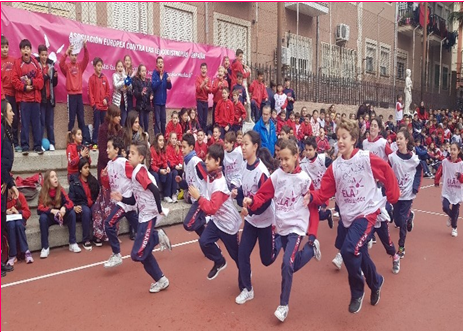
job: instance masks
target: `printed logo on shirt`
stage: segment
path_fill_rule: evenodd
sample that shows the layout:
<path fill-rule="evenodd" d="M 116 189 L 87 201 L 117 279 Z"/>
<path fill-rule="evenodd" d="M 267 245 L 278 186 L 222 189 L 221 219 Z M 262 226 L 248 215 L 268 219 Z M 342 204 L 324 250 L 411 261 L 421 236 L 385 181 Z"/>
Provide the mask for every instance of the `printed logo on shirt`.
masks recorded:
<path fill-rule="evenodd" d="M 70 74 L 74 76 L 78 75 L 78 73 L 79 71 L 77 66 L 74 66 L 70 68 Z"/>
<path fill-rule="evenodd" d="M 292 190 L 289 196 L 284 193 L 279 197 L 277 199 L 275 202 L 276 206 L 276 210 L 280 210 L 286 212 L 293 210 L 293 208 L 298 199 L 297 195 L 295 194 L 293 190 Z"/>
<path fill-rule="evenodd" d="M 398 179 L 398 184 L 401 189 L 405 188 L 403 187 L 407 185 L 408 185 L 409 181 L 410 183 L 410 178 L 408 173 L 405 174 Z"/>
<path fill-rule="evenodd" d="M 448 178 L 447 181 L 447 186 L 450 187 L 460 189 L 461 187 L 461 183 L 455 178 Z"/>

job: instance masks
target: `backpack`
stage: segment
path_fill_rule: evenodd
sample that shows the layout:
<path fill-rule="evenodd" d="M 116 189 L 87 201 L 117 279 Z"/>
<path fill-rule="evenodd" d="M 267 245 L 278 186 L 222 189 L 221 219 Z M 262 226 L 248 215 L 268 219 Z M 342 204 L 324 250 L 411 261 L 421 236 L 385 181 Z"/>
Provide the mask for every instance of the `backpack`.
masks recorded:
<path fill-rule="evenodd" d="M 43 183 L 43 177 L 41 173 L 37 173 L 34 175 L 24 179 L 19 176 L 16 177 L 16 186 L 20 192 L 24 195 L 27 201 L 30 201 L 34 199 L 38 196 L 39 192 L 39 187 L 41 187 Z"/>

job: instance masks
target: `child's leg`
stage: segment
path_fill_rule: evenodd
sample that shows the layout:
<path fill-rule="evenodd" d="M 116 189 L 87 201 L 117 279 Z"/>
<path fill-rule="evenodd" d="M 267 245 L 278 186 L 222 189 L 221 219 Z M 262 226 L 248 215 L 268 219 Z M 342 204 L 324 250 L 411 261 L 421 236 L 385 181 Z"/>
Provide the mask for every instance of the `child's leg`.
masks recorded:
<path fill-rule="evenodd" d="M 124 209 L 117 205 L 113 209 L 110 214 L 105 221 L 105 232 L 110 242 L 111 247 L 114 254 L 120 254 L 120 246 L 119 241 L 117 235 L 117 225 L 120 220 L 125 214 Z"/>
<path fill-rule="evenodd" d="M 213 261 L 217 265 L 219 265 L 225 261 L 221 251 L 216 243 L 220 238 L 220 231 L 212 220 L 207 225 L 199 240 L 199 244 L 205 256 L 209 259 Z"/>
<path fill-rule="evenodd" d="M 180 175 L 179 174 L 179 171 L 175 169 L 173 169 L 170 173 L 171 179 L 169 185 L 170 183 L 171 191 L 171 195 L 175 195 L 177 192 L 178 183 L 176 181 L 176 176 Z"/>
<path fill-rule="evenodd" d="M 135 233 L 138 229 L 139 222 L 138 219 L 138 213 L 135 211 L 130 211 L 125 213 L 125 216 L 129 223 L 130 227 Z"/>
<path fill-rule="evenodd" d="M 21 102 L 21 142 L 22 150 L 25 151 L 29 151 L 29 125 L 31 121 L 31 110 L 30 103 Z"/>
<path fill-rule="evenodd" d="M 47 136 L 50 142 L 50 144 L 55 145 L 54 124 L 54 108 L 51 104 L 50 101 L 47 101 L 47 104 L 45 118 L 45 127 L 47 131 Z"/>
<path fill-rule="evenodd" d="M 41 150 L 42 142 L 42 127 L 36 125 L 41 123 L 40 116 L 40 104 L 38 103 L 31 103 L 31 112 L 30 116 L 31 122 L 34 144 L 34 150 L 36 151 Z"/>
<path fill-rule="evenodd" d="M 294 259 L 299 248 L 300 242 L 302 237 L 296 234 L 292 233 L 286 236 L 281 236 L 284 252 L 282 267 L 282 280 L 280 300 L 280 305 L 284 306 L 288 305 L 289 301 L 293 278 L 294 268 Z"/>
<path fill-rule="evenodd" d="M 376 267 L 369 257 L 367 247 L 367 242 L 371 237 L 374 221 L 370 224 L 366 218 L 355 219 L 347 230 L 347 234 L 341 249 L 341 254 L 348 272 L 350 289 L 351 289 L 351 298 L 356 299 L 361 298 L 364 294 L 364 280 L 361 272 L 363 271 L 367 280 L 367 283 L 372 290 L 378 290 L 382 282 L 382 278 L 376 271 Z"/>
<path fill-rule="evenodd" d="M 123 102 L 120 106 L 121 114 L 121 119 L 120 124 L 121 122 L 121 126 L 125 127 L 126 125 L 126 121 L 128 112 L 127 111 L 126 106 Z"/>
<path fill-rule="evenodd" d="M 141 121 L 141 126 L 142 126 L 144 131 L 147 132 L 149 131 L 149 111 L 143 110 L 142 110 L 139 112 Z"/>
<path fill-rule="evenodd" d="M 17 244 L 16 239 L 17 241 L 16 234 L 16 221 L 8 221 L 7 224 L 9 249 L 9 257 L 16 257 L 17 255 Z"/>
<path fill-rule="evenodd" d="M 154 256 L 153 255 L 152 251 L 159 242 L 158 232 L 153 229 L 156 223 L 156 219 L 143 223 L 138 224 L 137 232 L 136 236 L 131 253 L 131 257 L 133 261 L 138 261 L 142 263 L 146 271 L 156 282 L 164 276 Z"/>
<path fill-rule="evenodd" d="M 313 243 L 308 242 L 306 242 L 303 248 L 295 254 L 294 261 L 294 273 L 301 269 L 304 266 L 315 256 Z"/>
<path fill-rule="evenodd" d="M 375 231 L 378 235 L 388 255 L 393 256 L 395 255 L 396 251 L 395 247 L 391 239 L 387 222 L 381 222 L 381 226 L 380 228 L 376 228 L 374 229 Z"/>
<path fill-rule="evenodd" d="M 68 131 L 70 131 L 73 129 L 75 121 L 77 110 L 77 95 L 68 95 L 68 114 L 69 118 L 68 123 Z"/>
<path fill-rule="evenodd" d="M 80 214 L 82 226 L 82 231 L 83 233 L 82 242 L 85 243 L 91 240 L 91 233 L 92 215 L 91 208 L 85 205 L 82 205 L 82 213 Z"/>
<path fill-rule="evenodd" d="M 76 244 L 76 215 L 74 210 L 72 210 L 66 214 L 64 218 L 64 223 L 67 224 L 69 231 L 69 244 Z"/>
<path fill-rule="evenodd" d="M 49 248 L 48 236 L 49 232 L 49 226 L 56 223 L 52 217 L 51 218 L 51 214 L 42 213 L 39 218 L 40 229 L 41 235 L 41 245 L 42 249 L 46 249 Z"/>
<path fill-rule="evenodd" d="M 344 227 L 342 220 L 343 219 L 339 219 L 338 224 L 337 233 L 335 243 L 335 247 L 339 250 L 341 250 L 345 239 L 347 234 L 347 231 L 348 229 Z"/>
<path fill-rule="evenodd" d="M 163 135 L 164 136 L 165 136 L 166 122 L 166 105 L 161 105 L 160 108 L 160 125 L 161 131 Z"/>
<path fill-rule="evenodd" d="M 154 133 L 156 134 L 161 133 L 160 119 L 161 107 L 160 105 L 154 105 Z"/>
<path fill-rule="evenodd" d="M 261 261 L 264 266 L 268 266 L 272 264 L 276 259 L 282 246 L 281 243 L 281 235 L 276 234 L 272 226 L 264 228 L 258 228 L 258 238 L 260 251 L 260 255 Z"/>
<path fill-rule="evenodd" d="M 242 282 L 241 276 L 239 270 L 239 262 L 238 258 L 239 246 L 239 238 L 237 233 L 233 235 L 229 234 L 226 233 L 220 230 L 219 229 L 219 234 L 220 238 L 224 244 L 230 256 L 235 262 L 238 269 L 238 281 L 239 289 L 242 291 L 245 287 L 245 286 Z M 212 223 L 211 221 L 209 224 Z"/>
<path fill-rule="evenodd" d="M 444 197 L 443 196 L 442 207 L 444 213 L 446 213 L 452 220 L 452 212 L 450 208 L 450 203 L 448 199 Z"/>
<path fill-rule="evenodd" d="M 93 114 L 93 127 L 92 140 L 92 144 L 97 145 L 98 141 L 98 132 L 100 124 L 101 119 L 100 116 L 101 111 L 97 109 L 94 109 Z"/>
<path fill-rule="evenodd" d="M 45 120 L 46 116 L 47 104 L 40 103 L 40 121 L 41 137 L 43 138 L 45 135 Z"/>
<path fill-rule="evenodd" d="M 195 231 L 200 237 L 205 229 L 206 218 L 205 217 L 205 213 L 200 209 L 198 201 L 195 201 L 190 208 L 183 223 L 185 230 L 190 231 Z"/>
<path fill-rule="evenodd" d="M 16 228 L 16 235 L 17 239 L 19 242 L 19 247 L 21 252 L 24 253 L 28 251 L 28 247 L 27 238 L 25 232 L 25 224 L 24 220 L 17 220 L 16 222 L 15 220 Z"/>
<path fill-rule="evenodd" d="M 460 211 L 460 203 L 454 205 L 452 205 L 451 214 L 451 224 L 452 228 L 456 229 L 457 227 L 457 223 Z"/>
<path fill-rule="evenodd" d="M 239 275 L 242 282 L 247 290 L 251 291 L 252 287 L 251 278 L 251 271 L 250 256 L 257 241 L 259 229 L 255 227 L 245 220 L 242 234 L 241 239 L 239 246 L 238 257 Z M 262 260 L 263 263 L 263 257 Z"/>
<path fill-rule="evenodd" d="M 399 226 L 400 235 L 399 238 L 399 247 L 405 247 L 405 242 L 407 231 L 407 221 L 410 215 L 410 211 L 412 200 L 399 200 L 394 206 L 394 213 L 395 217 L 394 217 L 396 225 Z"/>

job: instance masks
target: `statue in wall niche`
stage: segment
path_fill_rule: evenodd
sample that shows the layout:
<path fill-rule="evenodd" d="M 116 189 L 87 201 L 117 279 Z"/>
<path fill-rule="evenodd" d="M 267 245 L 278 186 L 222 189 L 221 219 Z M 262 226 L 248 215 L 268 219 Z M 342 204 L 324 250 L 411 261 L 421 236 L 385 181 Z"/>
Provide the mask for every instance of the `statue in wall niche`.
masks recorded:
<path fill-rule="evenodd" d="M 411 77 L 411 70 L 407 68 L 406 73 L 405 86 L 404 90 L 405 98 L 404 110 L 404 114 L 410 115 L 410 106 L 412 102 L 412 91 L 413 85 Z"/>

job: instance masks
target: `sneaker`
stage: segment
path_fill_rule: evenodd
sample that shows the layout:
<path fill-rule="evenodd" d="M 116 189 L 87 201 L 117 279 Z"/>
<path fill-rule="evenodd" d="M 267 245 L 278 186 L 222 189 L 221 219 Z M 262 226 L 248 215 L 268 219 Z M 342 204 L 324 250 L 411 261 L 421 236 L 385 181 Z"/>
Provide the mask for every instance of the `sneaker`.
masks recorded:
<path fill-rule="evenodd" d="M 11 266 L 3 264 L 3 261 L 1 264 L 2 272 L 5 272 L 6 273 L 14 271 L 14 266 Z"/>
<path fill-rule="evenodd" d="M 280 320 L 282 323 L 287 318 L 289 311 L 289 307 L 290 306 L 286 305 L 285 306 L 279 305 L 276 310 L 274 314 L 278 320 Z"/>
<path fill-rule="evenodd" d="M 457 228 L 452 228 L 451 236 L 453 237 L 457 237 L 458 235 Z"/>
<path fill-rule="evenodd" d="M 97 151 L 98 149 L 98 147 L 95 143 L 93 146 L 92 144 L 92 149 L 93 151 Z"/>
<path fill-rule="evenodd" d="M 79 244 L 73 243 L 75 244 L 70 244 L 69 247 L 69 251 L 75 253 L 79 253 L 81 252 L 81 248 L 77 245 Z"/>
<path fill-rule="evenodd" d="M 373 233 L 372 240 L 372 244 L 377 244 L 377 241 L 375 236 Z"/>
<path fill-rule="evenodd" d="M 173 203 L 173 201 L 170 197 L 166 196 L 168 197 L 164 197 L 164 201 L 168 203 Z"/>
<path fill-rule="evenodd" d="M 361 309 L 364 297 L 364 293 L 361 298 L 352 298 L 350 303 L 349 306 L 349 312 L 352 313 L 358 313 Z"/>
<path fill-rule="evenodd" d="M 318 261 L 320 261 L 322 256 L 321 253 L 319 241 L 316 238 L 313 243 L 314 255 L 315 259 Z"/>
<path fill-rule="evenodd" d="M 216 278 L 221 270 L 223 270 L 227 267 L 227 263 L 224 257 L 223 258 L 223 263 L 217 265 L 216 263 L 215 263 L 210 271 L 207 276 L 208 281 L 209 280 L 212 280 Z"/>
<path fill-rule="evenodd" d="M 335 211 L 333 214 L 333 217 L 339 218 L 340 217 L 338 212 Z"/>
<path fill-rule="evenodd" d="M 399 247 L 397 254 L 399 255 L 400 259 L 403 259 L 405 256 L 406 252 L 405 247 Z"/>
<path fill-rule="evenodd" d="M 380 295 L 381 289 L 384 283 L 384 278 L 385 277 L 381 276 L 382 280 L 379 289 L 371 292 L 370 301 L 371 305 L 375 306 L 376 305 L 378 304 L 380 299 Z"/>
<path fill-rule="evenodd" d="M 343 259 L 341 254 L 339 253 L 337 253 L 335 258 L 332 261 L 332 262 L 336 267 L 339 270 L 341 270 L 343 262 Z"/>
<path fill-rule="evenodd" d="M 41 148 L 44 153 L 46 150 L 42 145 Z"/>
<path fill-rule="evenodd" d="M 163 229 L 159 229 L 158 232 L 158 234 L 160 245 L 161 250 L 167 249 L 171 252 L 172 248 L 170 240 L 167 235 L 164 231 Z"/>
<path fill-rule="evenodd" d="M 7 262 L 6 265 L 9 266 L 14 266 L 15 262 L 17 262 L 17 261 L 16 257 L 10 257 Z"/>
<path fill-rule="evenodd" d="M 396 254 L 393 258 L 393 264 L 392 271 L 394 274 L 398 274 L 400 270 L 400 256 Z"/>
<path fill-rule="evenodd" d="M 120 253 L 116 254 L 112 254 L 107 262 L 104 263 L 104 268 L 111 268 L 116 267 L 122 264 L 123 262 L 122 258 Z"/>
<path fill-rule="evenodd" d="M 172 197 L 172 201 L 173 203 L 177 203 L 178 199 L 178 198 L 177 194 L 173 194 Z"/>
<path fill-rule="evenodd" d="M 448 227 L 451 227 L 451 218 L 449 217 L 446 223 L 447 228 Z"/>
<path fill-rule="evenodd" d="M 50 144 L 49 151 L 55 151 L 55 146 L 52 144 Z"/>
<path fill-rule="evenodd" d="M 42 148 L 37 148 L 39 149 L 35 149 L 35 153 L 37 153 L 39 155 L 43 155 L 44 154 L 44 150 L 43 152 Z"/>
<path fill-rule="evenodd" d="M 92 243 L 90 241 L 86 241 L 83 245 L 83 248 L 88 251 L 92 251 Z"/>
<path fill-rule="evenodd" d="M 101 240 L 97 238 L 96 237 L 93 241 L 93 242 L 96 247 L 102 247 L 103 245 L 103 244 L 102 240 Z"/>
<path fill-rule="evenodd" d="M 254 297 L 254 292 L 252 287 L 251 291 L 248 291 L 247 288 L 244 288 L 241 293 L 237 296 L 235 300 L 237 304 L 243 304 L 248 301 L 253 299 Z"/>
<path fill-rule="evenodd" d="M 50 252 L 49 248 L 44 248 L 41 250 L 40 257 L 42 259 L 44 259 L 48 257 Z"/>
<path fill-rule="evenodd" d="M 29 153 L 29 151 L 27 150 L 22 150 L 22 154 L 23 156 L 27 156 Z"/>
<path fill-rule="evenodd" d="M 371 249 L 373 245 L 373 239 L 370 239 L 367 244 L 369 250 L 370 249 Z"/>
<path fill-rule="evenodd" d="M 413 223 L 415 216 L 415 214 L 412 210 L 410 214 L 410 215 L 407 221 L 407 231 L 410 232 L 413 230 L 414 226 L 414 221 Z"/>
<path fill-rule="evenodd" d="M 20 146 L 16 146 L 15 148 L 15 152 L 22 152 L 22 147 Z"/>
<path fill-rule="evenodd" d="M 333 230 L 334 224 L 333 218 L 332 214 L 330 214 L 327 220 L 328 220 L 328 224 L 331 230 L 332 228 Z"/>
<path fill-rule="evenodd" d="M 34 261 L 32 255 L 30 251 L 27 251 L 25 254 L 26 263 L 29 264 L 33 263 Z"/>
<path fill-rule="evenodd" d="M 151 284 L 151 286 L 149 290 L 150 293 L 157 293 L 169 287 L 169 281 L 164 275 L 160 280 L 156 282 Z"/>

